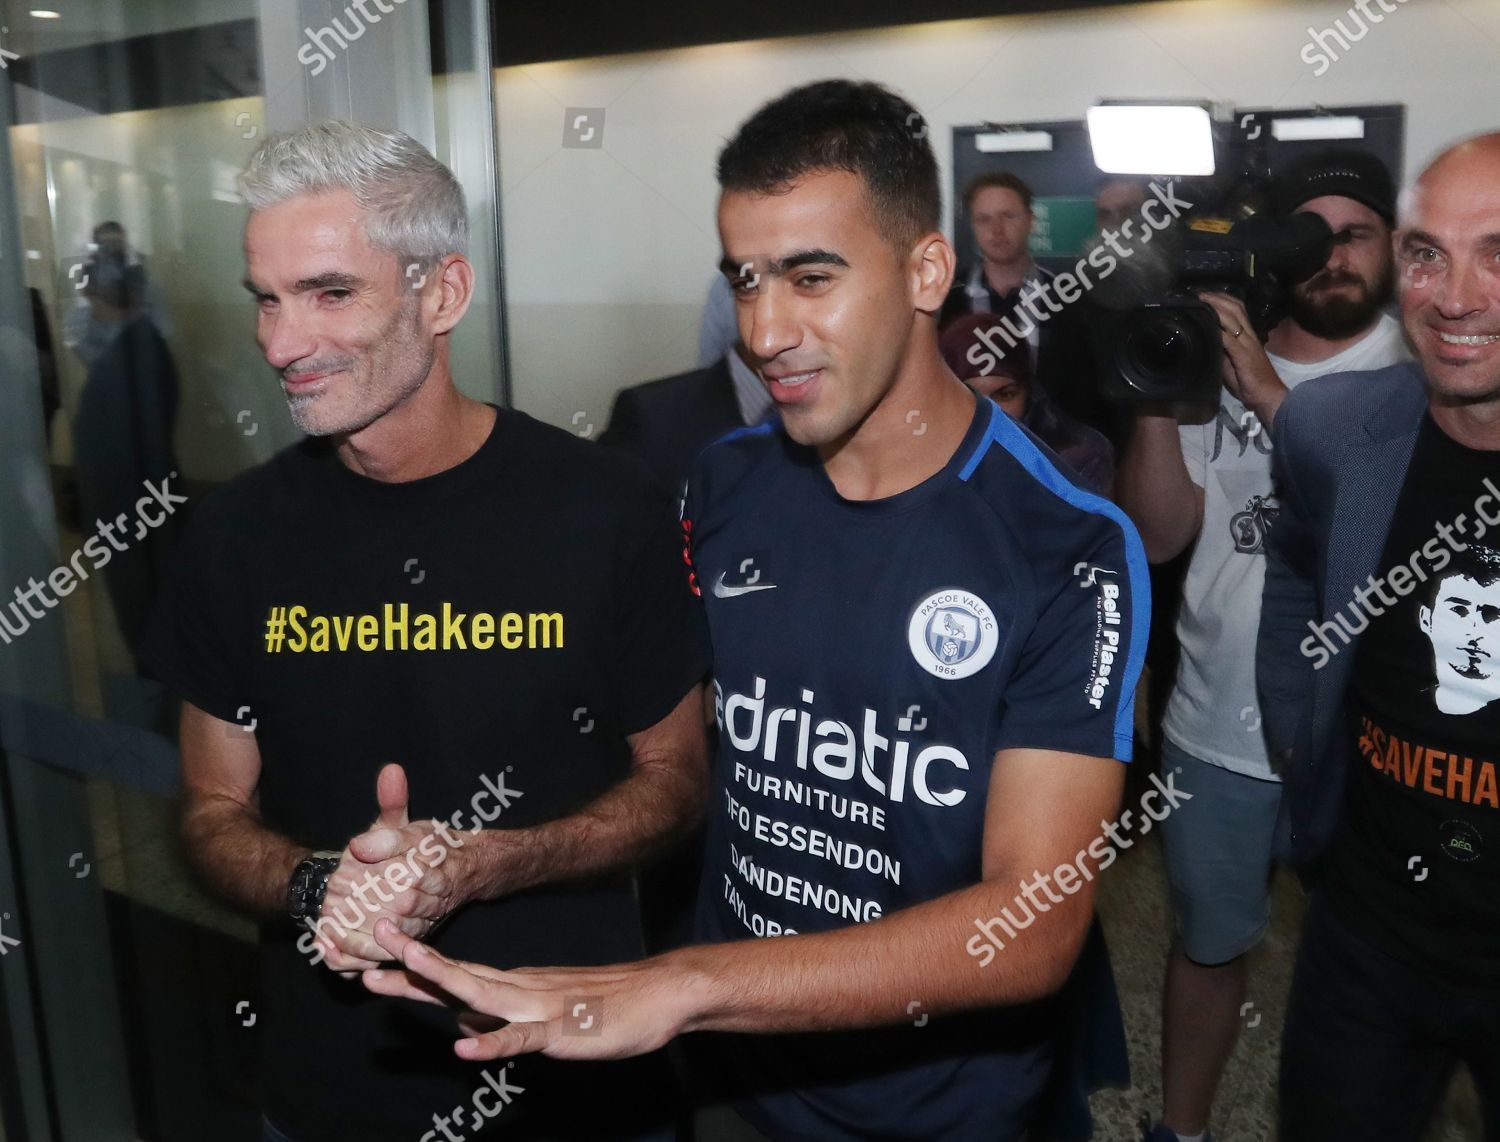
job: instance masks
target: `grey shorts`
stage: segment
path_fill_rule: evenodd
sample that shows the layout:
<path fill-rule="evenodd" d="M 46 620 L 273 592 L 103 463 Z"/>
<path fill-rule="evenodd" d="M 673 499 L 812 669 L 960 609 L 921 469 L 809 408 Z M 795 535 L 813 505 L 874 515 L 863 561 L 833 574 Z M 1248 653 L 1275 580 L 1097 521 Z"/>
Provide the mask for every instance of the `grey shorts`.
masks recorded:
<path fill-rule="evenodd" d="M 1196 758 L 1164 738 L 1161 757 L 1163 775 L 1175 773 L 1175 785 L 1193 798 L 1161 822 L 1164 857 L 1172 896 L 1176 934 L 1187 958 L 1204 965 L 1224 964 L 1250 950 L 1264 934 L 1270 918 L 1270 878 L 1276 846 L 1276 828 L 1282 784 L 1239 774 Z"/>

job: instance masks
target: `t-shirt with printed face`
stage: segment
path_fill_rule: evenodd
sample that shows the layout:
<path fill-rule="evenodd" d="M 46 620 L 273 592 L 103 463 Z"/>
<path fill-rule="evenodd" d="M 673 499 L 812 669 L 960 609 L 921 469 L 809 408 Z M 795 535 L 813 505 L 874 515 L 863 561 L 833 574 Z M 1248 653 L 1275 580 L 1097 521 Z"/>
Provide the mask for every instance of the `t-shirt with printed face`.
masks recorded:
<path fill-rule="evenodd" d="M 715 655 L 714 686 L 719 733 L 697 920 L 699 938 L 715 942 L 823 931 L 866 922 L 979 882 L 991 760 L 1000 749 L 1037 748 L 1129 760 L 1132 704 L 1149 612 L 1144 556 L 1134 530 L 1116 507 L 1072 484 L 1031 436 L 989 401 L 979 400 L 967 436 L 945 469 L 908 491 L 873 502 L 841 498 L 814 454 L 772 428 L 746 429 L 706 449 L 691 480 L 683 514 L 697 584 L 705 598 Z M 996 1138 L 1016 1120 L 1046 1074 L 1048 1020 L 1042 1005 L 928 1019 L 917 993 L 901 1026 L 849 1033 L 727 1037 L 715 1046 L 737 1107 L 764 1132 L 783 1138 Z"/>
<path fill-rule="evenodd" d="M 539 824 L 574 812 L 626 776 L 630 758 L 625 736 L 660 722 L 708 669 L 702 607 L 686 588 L 674 508 L 633 462 L 513 411 L 501 411 L 487 440 L 470 459 L 436 475 L 405 483 L 382 483 L 352 473 L 321 440 L 303 442 L 235 481 L 199 507 L 153 627 L 148 660 L 154 672 L 189 701 L 218 718 L 253 726 L 262 759 L 258 804 L 266 826 L 312 848 L 340 850 L 377 817 L 376 775 L 390 761 L 407 769 L 411 819 L 442 818 L 460 841 L 475 824 L 501 829 Z M 453 1019 L 439 1009 L 377 996 L 309 961 L 310 938 L 286 919 L 263 926 L 260 1019 L 265 1050 L 265 1111 L 279 1127 L 298 1138 L 415 1139 L 483 1084 L 479 1067 L 455 1059 Z M 546 886 L 463 909 L 436 930 L 431 942 L 449 955 L 503 967 L 617 962 L 641 955 L 639 923 L 627 872 L 580 884 Z M 544 1105 L 536 1063 L 521 1059 L 510 1081 L 526 1090 L 504 1111 L 512 1124 Z"/>
<path fill-rule="evenodd" d="M 1347 616 L 1348 627 L 1363 629 L 1351 675 L 1348 709 L 1354 751 L 1344 816 L 1325 861 L 1326 896 L 1340 917 L 1389 955 L 1449 980 L 1494 988 L 1500 977 L 1500 453 L 1471 450 L 1448 437 L 1428 415 L 1424 419 L 1383 553 L 1379 581 L 1368 593 L 1369 612 Z M 1439 524 L 1447 524 L 1453 543 L 1444 540 Z"/>

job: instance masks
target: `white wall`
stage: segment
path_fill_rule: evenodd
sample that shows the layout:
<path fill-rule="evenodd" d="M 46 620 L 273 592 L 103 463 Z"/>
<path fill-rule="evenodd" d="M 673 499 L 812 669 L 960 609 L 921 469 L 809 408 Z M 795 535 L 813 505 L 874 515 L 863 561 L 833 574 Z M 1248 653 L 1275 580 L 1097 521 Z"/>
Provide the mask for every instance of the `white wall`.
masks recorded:
<path fill-rule="evenodd" d="M 517 406 L 558 424 L 602 427 L 614 391 L 625 385 L 693 367 L 700 305 L 720 255 L 714 224 L 716 153 L 740 121 L 764 101 L 797 84 L 835 76 L 881 81 L 901 92 L 926 116 L 943 171 L 949 168 L 950 127 L 980 122 L 1078 118 L 1097 97 L 1206 98 L 1252 108 L 1399 102 L 1408 105 L 1407 175 L 1442 145 L 1500 123 L 1500 4 L 1492 0 L 1403 0 L 1321 76 L 1300 56 L 1311 28 L 1328 29 L 1336 18 L 1357 31 L 1346 2 L 1291 0 L 1178 0 L 1174 2 L 1047 16 L 1021 16 L 920 25 L 871 33 L 775 40 L 500 69 L 496 74 L 511 361 Z M 564 110 L 571 107 L 606 107 L 602 149 L 563 149 Z"/>

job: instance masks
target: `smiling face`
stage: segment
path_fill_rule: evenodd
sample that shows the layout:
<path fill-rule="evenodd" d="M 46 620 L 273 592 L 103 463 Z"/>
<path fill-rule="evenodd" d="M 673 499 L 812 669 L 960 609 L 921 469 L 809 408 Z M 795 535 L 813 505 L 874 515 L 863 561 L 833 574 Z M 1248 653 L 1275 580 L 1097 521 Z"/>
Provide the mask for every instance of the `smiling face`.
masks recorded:
<path fill-rule="evenodd" d="M 365 234 L 360 208 L 347 190 L 299 196 L 252 213 L 246 229 L 247 285 L 258 302 L 257 339 L 269 364 L 278 371 L 294 422 L 302 432 L 315 436 L 352 434 L 366 427 L 413 395 L 430 375 L 435 357 L 435 331 L 425 316 L 418 292 L 401 272 L 396 255 L 371 246 Z"/>
<path fill-rule="evenodd" d="M 1344 196 L 1324 196 L 1307 201 L 1298 211 L 1316 214 L 1325 220 L 1338 238 L 1322 270 L 1309 279 L 1291 287 L 1289 312 L 1294 320 L 1310 333 L 1334 341 L 1356 336 L 1370 327 L 1390 300 L 1394 275 L 1389 228 L 1381 216 L 1364 204 Z"/>
<path fill-rule="evenodd" d="M 949 283 L 922 284 L 919 269 L 921 246 L 942 236 L 928 235 L 904 254 L 878 227 L 861 177 L 845 170 L 804 174 L 774 194 L 726 189 L 719 202 L 718 221 L 724 256 L 722 267 L 734 286 L 741 339 L 779 409 L 787 433 L 800 444 L 832 447 L 847 439 L 890 392 L 909 353 L 918 301 L 935 308 Z"/>
<path fill-rule="evenodd" d="M 1028 256 L 1027 241 L 1033 225 L 1033 215 L 1017 192 L 1007 187 L 992 186 L 983 188 L 974 194 L 969 211 L 975 242 L 986 260 L 1000 264 L 1012 264 Z"/>
<path fill-rule="evenodd" d="M 1396 241 L 1402 321 L 1435 394 L 1464 402 L 1489 402 L 1500 399 L 1500 139 L 1493 137 L 1460 147 L 1438 160 L 1419 180 L 1410 198 Z"/>
<path fill-rule="evenodd" d="M 1432 643 L 1439 689 L 1439 706 L 1453 713 L 1461 705 L 1473 710 L 1500 697 L 1500 680 L 1496 659 L 1500 652 L 1500 578 L 1484 584 L 1467 575 L 1456 575 L 1440 581 L 1432 607 L 1420 607 L 1419 624 Z M 1450 692 L 1446 705 L 1443 691 Z"/>

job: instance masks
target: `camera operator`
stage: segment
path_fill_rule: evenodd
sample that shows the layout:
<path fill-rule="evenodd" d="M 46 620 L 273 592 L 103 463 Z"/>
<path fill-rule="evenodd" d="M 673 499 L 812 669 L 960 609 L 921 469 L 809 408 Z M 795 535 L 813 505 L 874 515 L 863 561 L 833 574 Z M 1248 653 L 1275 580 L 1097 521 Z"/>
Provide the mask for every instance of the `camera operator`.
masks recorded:
<path fill-rule="evenodd" d="M 1270 915 L 1269 881 L 1282 785 L 1270 768 L 1257 707 L 1253 655 L 1264 575 L 1265 539 L 1277 512 L 1272 493 L 1269 431 L 1278 407 L 1291 388 L 1315 376 L 1381 368 L 1407 358 L 1398 322 L 1383 312 L 1392 295 L 1393 180 L 1382 163 L 1368 153 L 1330 150 L 1301 159 L 1272 183 L 1271 208 L 1280 217 L 1305 210 L 1322 216 L 1336 236 L 1323 270 L 1289 290 L 1286 316 L 1260 345 L 1244 304 L 1226 293 L 1201 294 L 1219 317 L 1224 354 L 1223 390 L 1216 416 L 1204 424 L 1182 424 L 1162 406 L 1141 406 L 1119 476 L 1119 500 L 1139 529 L 1152 563 L 1170 560 L 1193 544 L 1176 629 L 1182 656 L 1162 727 L 1161 764 L 1193 798 L 1191 806 L 1163 821 L 1163 844 L 1175 915 L 1175 938 L 1167 966 L 1163 1014 L 1163 1119 L 1143 1131 L 1146 1142 L 1195 1142 L 1206 1137 L 1213 1096 L 1236 1040 L 1247 987 L 1246 954 L 1264 934 Z"/>

